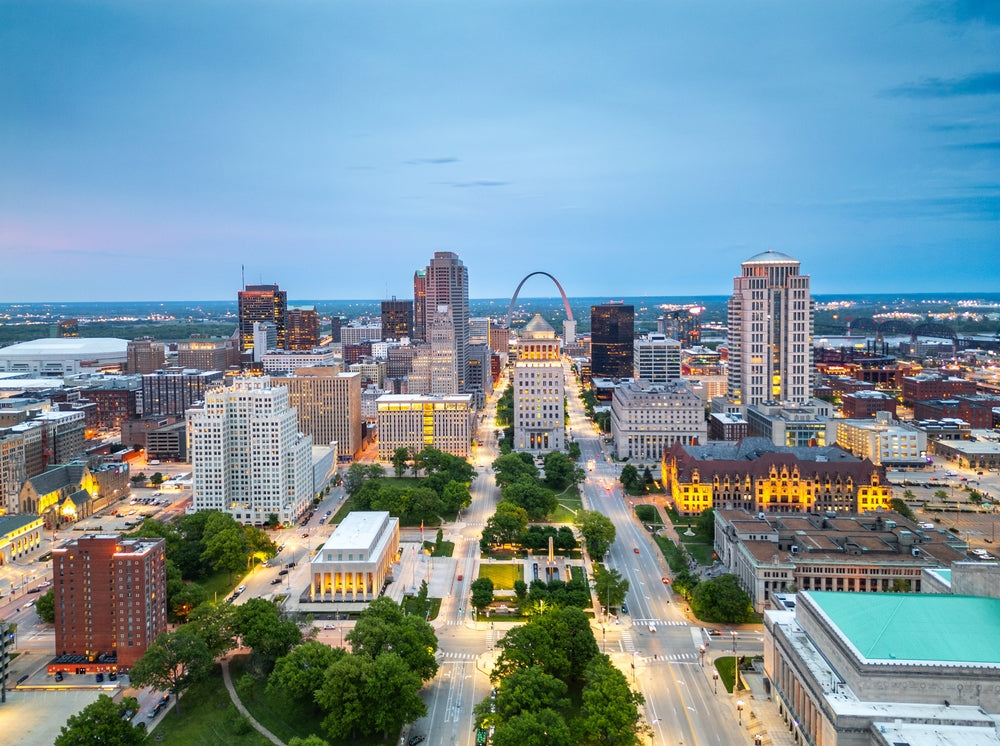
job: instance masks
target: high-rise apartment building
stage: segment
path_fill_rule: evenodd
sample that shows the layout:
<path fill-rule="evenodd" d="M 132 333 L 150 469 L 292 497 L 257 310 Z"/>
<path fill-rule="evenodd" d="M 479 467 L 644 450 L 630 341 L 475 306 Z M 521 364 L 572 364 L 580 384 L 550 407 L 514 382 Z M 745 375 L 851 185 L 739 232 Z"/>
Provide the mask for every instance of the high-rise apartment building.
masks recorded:
<path fill-rule="evenodd" d="M 75 673 L 82 667 L 87 673 L 128 669 L 141 657 L 151 642 L 167 629 L 165 539 L 125 539 L 119 534 L 86 534 L 52 550 L 54 594 L 56 658 L 47 665 L 49 673 L 61 672 Z"/>
<path fill-rule="evenodd" d="M 190 436 L 194 509 L 199 510 L 213 509 L 229 513 L 239 522 L 263 525 L 275 514 L 282 523 L 294 522 L 306 509 L 313 495 L 312 438 L 300 433 L 296 411 L 290 404 L 288 390 L 283 386 L 275 386 L 268 376 L 236 379 L 231 385 L 207 392 L 203 407 L 190 410 L 187 415 Z"/>
<path fill-rule="evenodd" d="M 625 304 L 606 303 L 591 307 L 591 376 L 597 378 L 630 378 L 633 374 L 634 314 L 634 306 Z"/>
<path fill-rule="evenodd" d="M 287 335 L 285 349 L 292 350 L 311 350 L 319 344 L 319 317 L 315 306 L 299 307 L 288 307 L 287 318 Z"/>
<path fill-rule="evenodd" d="M 391 301 L 381 301 L 381 322 L 382 326 L 381 339 L 392 339 L 399 340 L 405 337 L 411 337 L 413 330 L 414 301 L 397 300 L 394 295 Z"/>
<path fill-rule="evenodd" d="M 701 325 L 700 320 L 703 307 L 699 306 L 695 306 L 680 310 L 672 310 L 665 312 L 663 316 L 657 319 L 657 331 L 679 341 L 685 347 L 699 344 L 701 339 Z"/>
<path fill-rule="evenodd" d="M 414 274 L 414 290 L 413 313 L 414 311 L 412 338 L 416 340 L 426 340 L 426 269 L 417 269 Z"/>
<path fill-rule="evenodd" d="M 729 344 L 728 395 L 733 402 L 745 407 L 771 401 L 809 404 L 812 391 L 813 354 L 812 342 L 813 324 L 813 302 L 810 295 L 810 277 L 799 273 L 800 262 L 782 253 L 767 251 L 751 257 L 742 264 L 742 274 L 734 279 L 734 291 L 728 307 Z"/>
<path fill-rule="evenodd" d="M 426 309 L 427 325 L 426 332 L 433 346 L 435 335 L 440 346 L 450 334 L 453 353 L 450 357 L 444 354 L 437 355 L 432 352 L 432 369 L 438 365 L 451 365 L 452 371 L 446 373 L 442 371 L 438 376 L 439 380 L 454 379 L 458 385 L 454 391 L 440 393 L 464 393 L 467 389 L 468 348 L 470 335 L 468 301 L 468 270 L 457 255 L 452 252 L 436 252 L 426 269 Z M 432 393 L 436 393 L 432 382 Z"/>
<path fill-rule="evenodd" d="M 126 350 L 126 374 L 149 374 L 165 366 L 165 349 L 163 343 L 154 341 L 151 337 L 141 337 L 128 342 Z"/>
<path fill-rule="evenodd" d="M 324 445 L 337 441 L 339 454 L 354 457 L 362 448 L 363 426 L 361 411 L 361 374 L 356 372 L 344 373 L 328 367 L 297 368 L 294 375 L 285 377 L 271 377 L 272 385 L 287 388 L 289 395 L 289 403 L 296 409 L 299 431 L 312 437 L 313 444 Z"/>
<path fill-rule="evenodd" d="M 151 416 L 170 415 L 183 416 L 184 412 L 196 402 L 202 400 L 209 388 L 222 381 L 223 375 L 220 371 L 176 370 L 162 370 L 142 377 L 142 416 Z"/>
<path fill-rule="evenodd" d="M 646 336 L 636 339 L 633 346 L 634 378 L 651 383 L 665 383 L 672 380 L 678 380 L 681 375 L 681 343 L 660 333 L 653 333 Z"/>
<path fill-rule="evenodd" d="M 238 293 L 239 328 L 242 351 L 249 349 L 254 345 L 254 322 L 269 322 L 275 325 L 277 332 L 277 348 L 284 348 L 286 343 L 287 321 L 287 293 L 275 285 L 249 285 Z"/>
<path fill-rule="evenodd" d="M 564 370 L 560 357 L 559 342 L 554 329 L 537 313 L 519 333 L 513 377 L 514 450 L 541 453 L 560 450 L 564 447 Z"/>

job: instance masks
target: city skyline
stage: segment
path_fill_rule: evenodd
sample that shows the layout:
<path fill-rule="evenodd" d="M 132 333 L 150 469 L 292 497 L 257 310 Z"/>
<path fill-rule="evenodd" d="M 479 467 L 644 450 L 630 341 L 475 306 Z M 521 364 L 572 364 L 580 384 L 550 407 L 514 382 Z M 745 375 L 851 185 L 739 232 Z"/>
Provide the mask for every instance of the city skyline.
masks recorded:
<path fill-rule="evenodd" d="M 766 249 L 787 253 L 809 268 L 815 293 L 990 291 L 1000 279 L 996 255 L 1000 196 L 997 126 L 1000 121 L 1000 9 L 971 1 L 894 5 L 860 3 L 680 4 L 532 4 L 514 1 L 481 4 L 256 4 L 239 10 L 216 4 L 8 4 L 1 11 L 0 168 L 0 297 L 10 302 L 229 298 L 239 289 L 242 265 L 249 283 L 277 283 L 295 298 L 409 298 L 414 270 L 436 251 L 453 251 L 469 268 L 471 298 L 504 297 L 528 269 L 556 274 L 572 297 L 727 294 L 731 267 Z M 539 277 L 524 289 L 526 297 L 548 291 Z"/>

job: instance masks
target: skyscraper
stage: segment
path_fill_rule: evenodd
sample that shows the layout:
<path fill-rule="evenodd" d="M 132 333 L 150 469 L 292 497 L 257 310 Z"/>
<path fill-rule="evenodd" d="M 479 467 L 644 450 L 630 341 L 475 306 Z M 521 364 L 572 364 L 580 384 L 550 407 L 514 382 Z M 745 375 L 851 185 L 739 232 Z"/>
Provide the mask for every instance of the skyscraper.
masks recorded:
<path fill-rule="evenodd" d="M 414 274 L 414 290 L 413 313 L 414 317 L 412 334 L 412 338 L 416 340 L 426 340 L 426 269 L 417 269 Z"/>
<path fill-rule="evenodd" d="M 237 379 L 229 386 L 207 392 L 203 407 L 189 410 L 187 416 L 190 437 L 193 489 L 193 505 L 196 510 L 214 509 L 229 513 L 239 522 L 263 525 L 273 513 L 283 523 L 295 521 L 305 510 L 313 496 L 312 437 L 300 434 L 296 409 L 289 404 L 289 391 L 281 386 L 273 386 L 269 377 Z"/>
<path fill-rule="evenodd" d="M 304 306 L 302 307 L 289 307 L 287 314 L 287 336 L 285 349 L 292 350 L 310 350 L 319 345 L 319 318 L 315 306 Z"/>
<path fill-rule="evenodd" d="M 241 342 L 241 350 L 247 350 L 253 346 L 253 322 L 272 322 L 277 330 L 277 347 L 284 349 L 286 340 L 287 293 L 275 285 L 250 285 L 238 292 L 239 327 Z"/>
<path fill-rule="evenodd" d="M 628 378 L 633 375 L 634 314 L 633 305 L 606 303 L 591 307 L 591 369 L 593 377 Z"/>
<path fill-rule="evenodd" d="M 382 339 L 392 339 L 399 340 L 403 338 L 412 336 L 413 328 L 414 305 L 413 301 L 397 300 L 394 295 L 391 301 L 382 301 L 381 306 L 382 330 Z"/>
<path fill-rule="evenodd" d="M 745 406 L 753 406 L 766 401 L 776 401 L 808 404 L 811 398 L 813 311 L 809 275 L 799 275 L 800 262 L 782 253 L 767 251 L 754 256 L 742 263 L 742 274 L 734 279 L 734 290 L 728 309 L 729 345 L 728 396 L 735 403 Z"/>
<path fill-rule="evenodd" d="M 437 360 L 453 367 L 453 372 L 446 375 L 442 371 L 437 378 L 453 377 L 457 386 L 455 391 L 432 393 L 466 393 L 469 336 L 470 336 L 468 304 L 468 270 L 457 255 L 452 252 L 436 252 L 426 270 L 426 332 L 432 341 L 433 346 L 435 336 L 441 345 L 447 336 L 452 335 L 451 345 L 453 352 L 450 361 L 444 353 L 433 355 L 432 368 Z M 432 336 L 432 325 L 439 327 Z"/>

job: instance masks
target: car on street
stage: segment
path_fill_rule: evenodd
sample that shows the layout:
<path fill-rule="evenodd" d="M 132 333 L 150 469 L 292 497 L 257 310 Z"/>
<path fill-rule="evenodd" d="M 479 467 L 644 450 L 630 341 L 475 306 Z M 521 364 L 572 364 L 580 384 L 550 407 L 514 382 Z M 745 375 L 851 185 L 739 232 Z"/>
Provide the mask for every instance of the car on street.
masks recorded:
<path fill-rule="evenodd" d="M 670 583 L 670 579 L 669 578 L 664 576 L 661 579 L 664 584 L 668 584 Z"/>
<path fill-rule="evenodd" d="M 283 569 L 279 571 L 278 575 L 281 576 L 287 575 L 290 572 L 286 569 Z"/>
<path fill-rule="evenodd" d="M 634 547 L 634 550 L 633 550 L 635 554 L 640 554 L 640 551 L 638 547 Z"/>
<path fill-rule="evenodd" d="M 237 588 L 236 593 L 239 594 L 243 593 L 246 589 L 246 585 L 241 585 Z"/>
<path fill-rule="evenodd" d="M 281 583 L 282 582 L 280 577 L 273 578 L 270 582 L 271 585 L 276 585 Z"/>
<path fill-rule="evenodd" d="M 720 630 L 716 629 L 712 629 L 707 633 L 711 636 L 722 636 L 722 632 Z"/>
<path fill-rule="evenodd" d="M 464 577 L 462 574 L 457 575 L 457 579 L 459 582 L 463 581 Z"/>
<path fill-rule="evenodd" d="M 335 626 L 331 624 L 327 624 L 322 628 L 325 630 L 334 630 Z"/>

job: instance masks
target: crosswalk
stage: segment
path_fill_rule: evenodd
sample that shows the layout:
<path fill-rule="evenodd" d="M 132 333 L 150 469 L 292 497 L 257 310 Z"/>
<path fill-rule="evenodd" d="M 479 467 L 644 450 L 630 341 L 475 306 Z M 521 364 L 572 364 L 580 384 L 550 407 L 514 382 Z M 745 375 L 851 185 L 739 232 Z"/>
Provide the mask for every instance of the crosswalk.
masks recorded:
<path fill-rule="evenodd" d="M 648 619 L 634 619 L 632 623 L 647 627 L 651 625 L 655 627 L 658 626 L 688 626 L 688 622 L 672 620 Z"/>
<path fill-rule="evenodd" d="M 468 661 L 477 659 L 478 655 L 474 653 L 469 653 L 438 651 L 437 657 L 442 659 Z"/>

